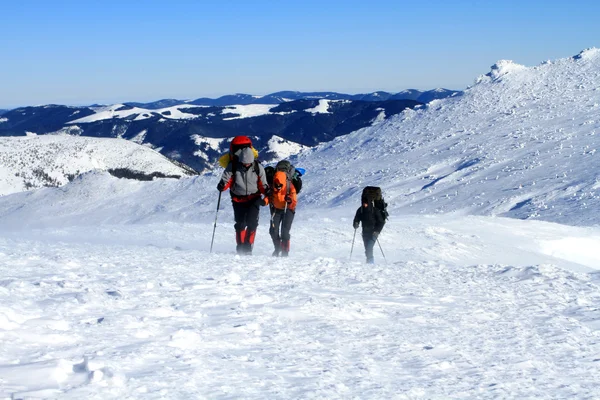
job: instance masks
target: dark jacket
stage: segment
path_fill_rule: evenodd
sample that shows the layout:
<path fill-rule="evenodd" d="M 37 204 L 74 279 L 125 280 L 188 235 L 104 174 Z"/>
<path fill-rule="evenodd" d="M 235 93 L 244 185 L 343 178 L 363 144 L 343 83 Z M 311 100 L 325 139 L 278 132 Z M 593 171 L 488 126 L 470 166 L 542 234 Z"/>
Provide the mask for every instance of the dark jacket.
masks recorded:
<path fill-rule="evenodd" d="M 363 232 L 381 232 L 385 224 L 385 220 L 381 212 L 372 205 L 370 202 L 366 208 L 362 206 L 358 208 L 354 220 L 355 227 L 359 222 L 362 224 Z"/>

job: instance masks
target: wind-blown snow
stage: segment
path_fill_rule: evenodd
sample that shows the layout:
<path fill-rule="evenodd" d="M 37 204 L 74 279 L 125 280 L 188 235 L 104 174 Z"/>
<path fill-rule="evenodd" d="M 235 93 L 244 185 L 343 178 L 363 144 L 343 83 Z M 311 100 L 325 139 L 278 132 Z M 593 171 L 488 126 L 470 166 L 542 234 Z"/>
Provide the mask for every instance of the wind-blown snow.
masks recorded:
<path fill-rule="evenodd" d="M 589 50 L 576 57 L 528 68 L 498 63 L 497 76 L 483 77 L 461 98 L 432 102 L 428 107 L 356 132 L 293 158 L 294 164 L 308 169 L 294 220 L 290 258 L 272 258 L 267 207 L 263 208 L 252 258 L 234 255 L 233 211 L 225 193 L 216 215 L 218 172 L 177 180 L 158 179 L 150 182 L 117 179 L 104 172 L 89 172 L 60 188 L 47 188 L 0 197 L 0 396 L 16 398 L 325 398 L 329 399 L 498 398 L 595 398 L 599 390 L 600 302 L 600 226 L 567 226 L 558 223 L 491 216 L 500 214 L 555 220 L 573 225 L 597 225 L 591 193 L 599 189 L 596 147 L 599 51 Z M 376 265 L 365 265 L 361 237 L 351 228 L 362 186 L 382 185 L 391 214 L 376 246 Z M 535 194 L 530 203 L 546 198 L 548 209 L 531 208 L 524 198 Z M 214 253 L 208 252 L 215 226 Z"/>

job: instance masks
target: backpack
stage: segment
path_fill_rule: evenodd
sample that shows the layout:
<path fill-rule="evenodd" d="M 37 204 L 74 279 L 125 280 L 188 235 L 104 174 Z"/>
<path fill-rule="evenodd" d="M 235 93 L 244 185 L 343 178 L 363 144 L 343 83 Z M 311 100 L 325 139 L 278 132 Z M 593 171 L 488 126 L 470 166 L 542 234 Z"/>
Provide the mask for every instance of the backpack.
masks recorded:
<path fill-rule="evenodd" d="M 272 169 L 271 182 L 268 184 L 272 185 L 272 180 L 274 175 L 276 171 L 282 171 L 286 173 L 289 182 L 293 184 L 297 194 L 299 194 L 302 188 L 302 181 L 301 179 L 302 173 L 292 165 L 289 161 L 285 160 L 280 160 L 276 165 L 274 169 Z M 269 178 L 267 175 L 267 181 Z M 288 190 L 289 192 L 289 185 Z"/>
<path fill-rule="evenodd" d="M 389 214 L 387 211 L 387 204 L 384 200 L 381 189 L 380 187 L 368 186 L 363 189 L 361 200 L 364 203 L 373 203 L 374 208 L 380 211 L 385 220 L 389 218 Z"/>

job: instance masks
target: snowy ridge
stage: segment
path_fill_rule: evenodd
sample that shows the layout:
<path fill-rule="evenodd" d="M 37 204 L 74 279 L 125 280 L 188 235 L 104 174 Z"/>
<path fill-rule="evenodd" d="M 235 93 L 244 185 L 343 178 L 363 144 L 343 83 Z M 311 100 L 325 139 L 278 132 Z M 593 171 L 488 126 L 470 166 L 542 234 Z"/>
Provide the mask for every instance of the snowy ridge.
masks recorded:
<path fill-rule="evenodd" d="M 221 113 L 224 114 L 237 114 L 237 116 L 225 118 L 224 120 L 230 120 L 246 118 L 250 118 L 258 116 L 265 115 L 270 113 L 270 109 L 274 108 L 275 106 L 271 104 L 254 104 L 250 105 L 241 105 L 229 106 L 223 109 Z"/>
<path fill-rule="evenodd" d="M 153 117 L 158 114 L 163 118 L 168 119 L 192 119 L 197 118 L 197 115 L 184 112 L 188 108 L 198 108 L 203 106 L 187 105 L 179 105 L 156 110 L 152 110 L 136 107 L 131 107 L 120 104 L 97 107 L 90 107 L 95 113 L 89 116 L 73 120 L 69 124 L 76 124 L 89 123 L 116 118 L 126 119 L 131 118 L 135 121 L 139 121 Z"/>
<path fill-rule="evenodd" d="M 592 48 L 576 56 L 527 68 L 507 61 L 497 63 L 490 74 L 482 77 L 460 97 L 432 101 L 428 106 L 415 111 L 409 110 L 382 123 L 337 139 L 306 154 L 300 162 L 309 169 L 327 171 L 315 193 L 308 200 L 313 203 L 345 204 L 347 198 L 354 199 L 359 186 L 370 184 L 382 186 L 397 213 L 434 213 L 459 211 L 464 213 L 532 218 L 581 225 L 600 224 L 600 194 L 597 189 L 600 178 L 600 116 L 600 51 Z"/>
<path fill-rule="evenodd" d="M 102 139 L 55 135 L 49 136 L 35 136 L 0 138 L 0 195 L 48 186 L 62 186 L 80 174 L 94 170 L 106 170 L 123 169 L 149 175 L 156 173 L 165 176 L 186 176 L 191 174 L 176 165 L 155 151 L 128 141 L 117 139 Z"/>

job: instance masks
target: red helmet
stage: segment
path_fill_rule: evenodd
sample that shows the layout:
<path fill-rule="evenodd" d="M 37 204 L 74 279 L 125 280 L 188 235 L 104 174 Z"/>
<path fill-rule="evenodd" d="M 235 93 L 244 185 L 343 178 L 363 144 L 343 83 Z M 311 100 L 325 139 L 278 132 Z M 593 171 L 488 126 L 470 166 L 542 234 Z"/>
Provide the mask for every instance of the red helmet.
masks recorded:
<path fill-rule="evenodd" d="M 230 150 L 231 154 L 233 154 L 238 150 L 242 148 L 248 147 L 252 147 L 252 142 L 250 138 L 246 136 L 235 136 L 231 142 L 230 146 Z"/>

